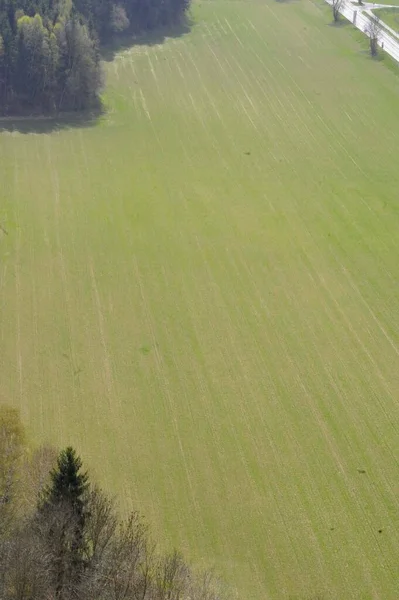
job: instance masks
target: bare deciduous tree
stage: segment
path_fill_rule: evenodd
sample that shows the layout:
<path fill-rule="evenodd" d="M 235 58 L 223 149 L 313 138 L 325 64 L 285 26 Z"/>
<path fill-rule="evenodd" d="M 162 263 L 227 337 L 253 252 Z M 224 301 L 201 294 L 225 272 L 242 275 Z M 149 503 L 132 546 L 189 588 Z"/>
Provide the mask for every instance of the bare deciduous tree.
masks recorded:
<path fill-rule="evenodd" d="M 227 591 L 222 583 L 211 570 L 206 570 L 193 575 L 190 590 L 188 597 L 192 600 L 234 600 L 238 597 L 229 590 L 228 594 Z"/>
<path fill-rule="evenodd" d="M 335 23 L 338 23 L 340 18 L 340 12 L 345 3 L 345 0 L 332 0 L 332 4 L 333 18 Z"/>
<path fill-rule="evenodd" d="M 0 599 L 5 600 L 40 600 L 50 598 L 50 573 L 46 550 L 40 538 L 33 533 L 27 522 L 22 522 L 13 532 L 13 536 L 1 542 L 0 547 Z"/>
<path fill-rule="evenodd" d="M 87 501 L 88 516 L 86 526 L 86 534 L 90 540 L 90 549 L 91 555 L 95 564 L 99 564 L 108 550 L 111 543 L 117 531 L 118 525 L 118 519 L 113 501 L 109 498 L 96 486 L 89 490 Z"/>
<path fill-rule="evenodd" d="M 17 515 L 9 529 L 0 536 L 0 600 L 222 600 L 221 589 L 210 572 L 199 574 L 192 570 L 177 551 L 165 555 L 157 553 L 155 545 L 150 538 L 147 525 L 138 513 L 134 511 L 126 520 L 119 517 L 113 501 L 98 488 L 90 485 L 87 474 L 79 474 L 81 463 L 72 448 L 59 454 L 56 468 L 51 471 L 50 483 L 42 490 L 47 478 L 39 468 L 37 482 L 31 481 L 24 492 L 33 491 L 41 496 L 34 513 L 27 502 L 27 516 Z M 34 460 L 35 464 L 53 466 L 54 452 L 41 450 Z"/>
<path fill-rule="evenodd" d="M 378 52 L 378 43 L 381 37 L 382 29 L 380 20 L 375 14 L 369 17 L 369 22 L 366 28 L 366 32 L 369 37 L 370 52 L 373 57 L 377 56 Z"/>
<path fill-rule="evenodd" d="M 37 505 L 37 500 L 50 480 L 50 473 L 56 464 L 58 452 L 53 446 L 41 446 L 24 456 L 22 461 L 20 482 L 18 489 L 19 511 L 22 511 L 25 515 L 34 511 Z"/>
<path fill-rule="evenodd" d="M 172 553 L 160 558 L 157 566 L 155 582 L 154 597 L 157 600 L 178 600 L 184 597 L 184 593 L 189 587 L 191 573 L 181 554 L 176 551 Z"/>

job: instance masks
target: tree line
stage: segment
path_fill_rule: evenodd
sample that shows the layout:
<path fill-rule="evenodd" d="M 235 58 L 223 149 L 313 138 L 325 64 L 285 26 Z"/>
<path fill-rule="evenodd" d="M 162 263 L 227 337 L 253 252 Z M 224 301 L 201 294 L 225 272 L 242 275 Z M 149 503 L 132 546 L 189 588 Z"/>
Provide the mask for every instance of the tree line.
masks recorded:
<path fill-rule="evenodd" d="M 195 573 L 177 550 L 167 554 L 159 553 L 149 534 L 147 524 L 137 512 L 133 512 L 126 518 L 121 518 L 112 499 L 93 483 L 83 469 L 81 460 L 74 449 L 69 447 L 58 453 L 52 447 L 42 447 L 29 452 L 23 428 L 17 410 L 0 406 L 0 599 L 8 600 L 222 600 L 221 589 L 210 572 Z"/>
<path fill-rule="evenodd" d="M 45 112 L 86 109 L 97 105 L 102 82 L 99 47 L 123 32 L 136 34 L 150 31 L 160 27 L 176 23 L 184 19 L 191 0 L 0 0 L 0 112 L 7 113 L 34 111 Z"/>
<path fill-rule="evenodd" d="M 375 58 L 378 54 L 378 47 L 382 37 L 383 29 L 383 25 L 378 16 L 373 13 L 365 14 L 368 21 L 364 31 L 369 39 L 369 47 L 371 56 Z M 332 0 L 331 4 L 334 24 L 339 25 L 341 22 L 341 12 L 345 6 L 345 0 Z M 353 24 L 356 25 L 357 11 L 354 11 Z M 363 6 L 363 0 L 357 0 L 358 6 Z M 384 42 L 382 39 L 381 48 L 384 49 Z"/>

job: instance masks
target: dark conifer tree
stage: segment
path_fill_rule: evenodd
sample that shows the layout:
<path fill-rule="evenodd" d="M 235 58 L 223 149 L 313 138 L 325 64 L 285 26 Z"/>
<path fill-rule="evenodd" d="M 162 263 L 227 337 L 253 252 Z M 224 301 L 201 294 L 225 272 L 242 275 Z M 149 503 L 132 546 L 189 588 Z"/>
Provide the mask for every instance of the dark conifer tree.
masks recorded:
<path fill-rule="evenodd" d="M 37 524 L 49 550 L 49 559 L 56 597 L 60 599 L 71 595 L 71 590 L 78 587 L 85 567 L 87 553 L 86 532 L 86 521 L 88 517 L 88 474 L 81 472 L 82 462 L 73 448 L 69 447 L 60 452 L 57 462 L 57 466 L 51 473 L 51 482 L 45 489 L 39 501 L 37 517 Z"/>
<path fill-rule="evenodd" d="M 81 472 L 82 462 L 80 458 L 72 447 L 68 447 L 61 452 L 57 460 L 57 466 L 51 473 L 51 484 L 45 488 L 39 504 L 42 512 L 64 503 L 70 506 L 73 513 L 83 519 L 84 511 L 84 495 L 88 487 L 88 474 Z"/>

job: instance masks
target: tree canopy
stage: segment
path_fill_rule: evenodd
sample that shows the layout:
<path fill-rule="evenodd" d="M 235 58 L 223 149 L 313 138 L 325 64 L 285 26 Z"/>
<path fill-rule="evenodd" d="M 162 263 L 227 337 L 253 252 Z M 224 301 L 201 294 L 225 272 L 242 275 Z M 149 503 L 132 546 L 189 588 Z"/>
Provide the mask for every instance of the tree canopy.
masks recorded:
<path fill-rule="evenodd" d="M 0 0 L 0 112 L 4 112 L 78 110 L 93 107 L 98 101 L 98 95 L 101 87 L 100 46 L 123 32 L 139 33 L 177 22 L 183 18 L 189 6 L 190 0 Z"/>
<path fill-rule="evenodd" d="M 133 512 L 126 518 L 120 518 L 113 500 L 91 482 L 86 472 L 82 471 L 82 461 L 72 447 L 61 451 L 48 477 L 45 473 L 45 464 L 54 464 L 54 449 L 41 448 L 31 454 L 24 445 L 23 428 L 17 411 L 0 408 L 0 465 L 7 481 L 10 473 L 17 480 L 26 476 L 22 457 L 26 455 L 28 470 L 36 480 L 36 485 L 20 486 L 8 497 L 7 506 L 18 504 L 18 495 L 30 494 L 36 489 L 39 496 L 21 504 L 22 510 L 11 512 L 7 528 L 0 527 L 0 599 L 5 600 L 197 600 L 222 600 L 222 589 L 209 570 L 198 574 L 190 568 L 179 552 L 160 553 L 149 535 L 148 527 L 138 512 Z"/>

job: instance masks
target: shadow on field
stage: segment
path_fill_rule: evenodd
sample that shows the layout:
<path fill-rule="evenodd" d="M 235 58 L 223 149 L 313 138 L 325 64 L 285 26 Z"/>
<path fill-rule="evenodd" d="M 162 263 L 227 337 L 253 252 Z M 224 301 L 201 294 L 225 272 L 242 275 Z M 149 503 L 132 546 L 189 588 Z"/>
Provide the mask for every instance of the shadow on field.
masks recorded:
<path fill-rule="evenodd" d="M 5 132 L 12 134 L 46 134 L 71 128 L 85 128 L 95 126 L 100 118 L 107 112 L 102 104 L 97 107 L 89 111 L 72 113 L 63 113 L 47 116 L 37 115 L 12 116 L 0 116 L 0 133 Z M 180 23 L 172 26 L 160 28 L 153 32 L 140 35 L 127 35 L 118 37 L 113 43 L 103 47 L 101 51 L 101 58 L 107 62 L 112 61 L 117 53 L 135 46 L 153 46 L 162 44 L 169 38 L 176 39 L 188 34 L 193 26 L 193 22 L 189 17 Z"/>
<path fill-rule="evenodd" d="M 114 42 L 108 44 L 101 49 L 101 58 L 107 62 L 111 62 L 114 58 L 116 54 L 124 50 L 127 50 L 135 46 L 153 46 L 162 44 L 169 38 L 176 39 L 182 37 L 190 32 L 194 22 L 188 17 L 181 22 L 181 23 L 160 28 L 155 31 L 138 35 L 128 34 L 123 36 L 119 36 Z"/>
<path fill-rule="evenodd" d="M 79 113 L 60 113 L 56 115 L 47 116 L 33 115 L 0 117 L 0 133 L 4 132 L 24 134 L 46 134 L 71 128 L 83 128 L 95 126 L 101 116 L 105 114 L 105 110 L 101 105 L 99 107 L 90 111 Z"/>
<path fill-rule="evenodd" d="M 373 56 L 371 55 L 370 50 L 369 48 L 365 46 L 365 47 L 359 50 L 359 54 L 363 56 L 368 60 L 372 62 L 379 63 L 381 63 L 391 58 L 388 54 L 387 54 L 381 49 L 380 48 L 377 54 L 378 55 Z"/>
<path fill-rule="evenodd" d="M 343 27 L 348 27 L 346 26 L 352 25 L 352 22 L 346 19 L 342 18 L 340 18 L 337 22 L 333 21 L 332 21 L 327 25 L 330 27 L 337 29 L 339 29 Z"/>

